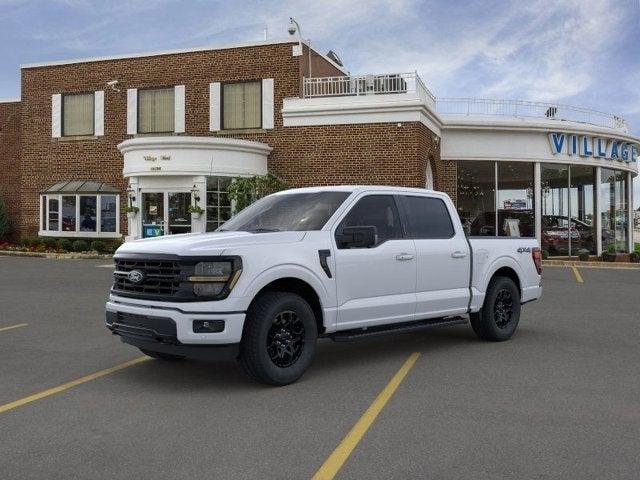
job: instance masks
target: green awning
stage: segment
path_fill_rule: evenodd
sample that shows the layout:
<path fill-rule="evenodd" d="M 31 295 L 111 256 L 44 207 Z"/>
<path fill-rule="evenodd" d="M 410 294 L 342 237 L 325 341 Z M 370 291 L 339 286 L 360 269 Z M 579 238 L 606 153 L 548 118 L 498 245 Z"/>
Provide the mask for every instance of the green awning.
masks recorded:
<path fill-rule="evenodd" d="M 60 182 L 48 188 L 41 193 L 46 194 L 51 194 L 55 193 L 60 194 L 86 194 L 95 193 L 93 194 L 101 193 L 108 194 L 110 193 L 115 194 L 120 193 L 120 189 L 111 186 L 103 182 L 89 181 L 68 181 L 64 182 Z"/>

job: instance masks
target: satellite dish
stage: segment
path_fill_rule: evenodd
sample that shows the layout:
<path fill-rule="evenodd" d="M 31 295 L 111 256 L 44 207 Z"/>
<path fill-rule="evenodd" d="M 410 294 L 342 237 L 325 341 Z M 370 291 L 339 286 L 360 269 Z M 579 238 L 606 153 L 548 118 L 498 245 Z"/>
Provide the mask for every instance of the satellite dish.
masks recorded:
<path fill-rule="evenodd" d="M 342 67 L 343 66 L 344 66 L 339 56 L 332 50 L 330 50 L 327 54 L 326 56 L 333 61 L 338 65 Z"/>

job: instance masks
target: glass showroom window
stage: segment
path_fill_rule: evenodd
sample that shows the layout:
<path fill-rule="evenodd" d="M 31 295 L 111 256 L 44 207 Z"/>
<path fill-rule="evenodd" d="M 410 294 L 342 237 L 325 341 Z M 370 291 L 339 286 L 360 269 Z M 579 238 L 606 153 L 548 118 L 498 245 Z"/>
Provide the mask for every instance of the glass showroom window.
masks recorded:
<path fill-rule="evenodd" d="M 232 205 L 227 192 L 232 180 L 231 177 L 217 176 L 207 177 L 206 229 L 206 231 L 214 231 L 227 220 L 231 217 Z"/>
<path fill-rule="evenodd" d="M 628 191 L 627 174 L 624 172 L 601 168 L 601 179 L 600 200 L 601 204 L 602 238 L 602 246 L 603 252 L 626 252 L 628 249 L 627 245 L 628 225 L 628 211 L 627 200 Z"/>
<path fill-rule="evenodd" d="M 460 161 L 457 165 L 457 208 L 466 233 L 471 236 L 496 236 L 495 224 L 496 220 L 495 209 L 495 162 L 479 161 Z"/>
<path fill-rule="evenodd" d="M 41 224 L 43 233 L 53 235 L 84 237 L 117 236 L 118 226 L 118 195 L 77 195 L 42 195 L 42 215 Z"/>
<path fill-rule="evenodd" d="M 534 189 L 534 164 L 526 162 L 497 162 L 498 187 L 497 198 L 497 228 L 498 236 L 515 237 L 536 237 L 535 220 Z"/>
<path fill-rule="evenodd" d="M 138 133 L 170 133 L 175 131 L 174 120 L 175 122 L 175 90 L 172 86 L 171 88 L 151 89 L 142 89 L 138 91 Z"/>
<path fill-rule="evenodd" d="M 596 254 L 597 248 L 596 242 L 597 228 L 595 220 L 595 168 L 586 166 L 572 165 L 541 164 L 541 183 L 542 219 L 541 240 L 542 248 L 548 251 L 550 255 L 577 255 L 579 250 L 586 249 L 592 254 Z"/>
<path fill-rule="evenodd" d="M 223 129 L 252 129 L 261 128 L 262 124 L 262 84 L 259 80 L 255 82 L 231 83 L 223 84 L 223 106 L 222 111 L 223 125 Z"/>
<path fill-rule="evenodd" d="M 88 136 L 94 134 L 94 92 L 89 93 L 73 94 L 63 94 L 62 117 L 62 136 Z"/>

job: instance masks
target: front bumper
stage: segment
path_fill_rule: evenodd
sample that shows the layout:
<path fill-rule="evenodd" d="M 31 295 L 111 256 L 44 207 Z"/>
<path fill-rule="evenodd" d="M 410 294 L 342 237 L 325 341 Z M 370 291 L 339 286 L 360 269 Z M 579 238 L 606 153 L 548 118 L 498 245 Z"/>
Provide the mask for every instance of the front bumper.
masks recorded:
<path fill-rule="evenodd" d="M 148 305 L 137 303 L 131 303 L 112 297 L 106 304 L 107 327 L 114 333 L 121 336 L 124 340 L 131 339 L 159 344 L 172 346 L 187 345 L 222 345 L 237 344 L 241 341 L 243 328 L 246 315 L 244 311 L 216 312 L 187 311 L 189 304 L 179 304 L 175 307 Z M 224 327 L 222 331 L 213 333 L 194 333 L 193 323 L 198 320 L 211 321 L 224 321 Z"/>

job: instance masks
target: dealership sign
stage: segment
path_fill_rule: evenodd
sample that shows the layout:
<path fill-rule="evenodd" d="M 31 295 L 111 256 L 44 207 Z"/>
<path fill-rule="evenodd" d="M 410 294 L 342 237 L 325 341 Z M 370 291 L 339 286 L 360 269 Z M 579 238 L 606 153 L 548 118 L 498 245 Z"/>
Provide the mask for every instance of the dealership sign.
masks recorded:
<path fill-rule="evenodd" d="M 615 160 L 629 163 L 638 161 L 638 145 L 635 143 L 586 135 L 581 135 L 558 133 L 549 133 L 549 141 L 553 155 L 559 154 L 576 155 L 583 157 L 603 158 L 609 160 Z"/>

